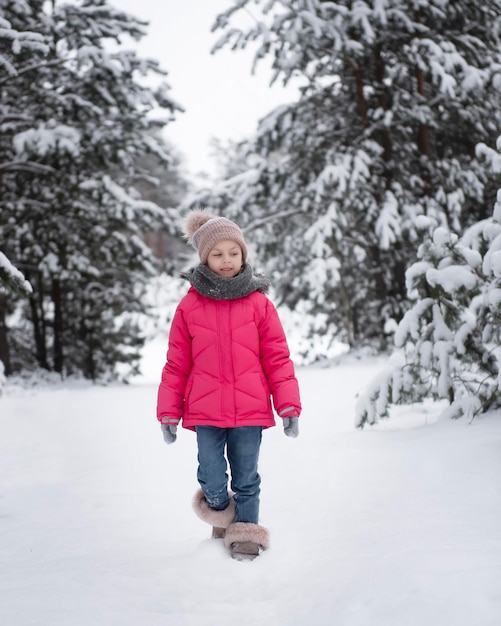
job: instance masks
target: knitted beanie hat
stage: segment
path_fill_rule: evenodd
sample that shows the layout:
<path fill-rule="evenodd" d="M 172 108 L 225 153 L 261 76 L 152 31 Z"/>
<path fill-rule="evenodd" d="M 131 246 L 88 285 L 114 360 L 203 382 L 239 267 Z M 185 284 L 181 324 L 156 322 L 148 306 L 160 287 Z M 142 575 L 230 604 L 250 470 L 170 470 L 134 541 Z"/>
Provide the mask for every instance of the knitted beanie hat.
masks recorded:
<path fill-rule="evenodd" d="M 242 260 L 245 265 L 248 253 L 246 244 L 241 229 L 232 221 L 224 217 L 219 217 L 215 216 L 203 209 L 194 209 L 186 217 L 184 227 L 185 236 L 188 242 L 192 244 L 198 251 L 201 263 L 206 264 L 210 250 L 215 247 L 218 242 L 225 240 L 235 241 L 242 248 Z"/>

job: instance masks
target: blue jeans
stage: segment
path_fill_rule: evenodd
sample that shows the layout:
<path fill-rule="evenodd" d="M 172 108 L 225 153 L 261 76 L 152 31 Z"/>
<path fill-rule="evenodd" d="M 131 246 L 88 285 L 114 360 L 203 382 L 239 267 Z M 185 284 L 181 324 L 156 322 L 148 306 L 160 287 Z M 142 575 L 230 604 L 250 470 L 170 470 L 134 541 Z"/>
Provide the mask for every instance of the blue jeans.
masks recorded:
<path fill-rule="evenodd" d="M 209 506 L 216 510 L 223 510 L 229 505 L 227 462 L 225 456 L 225 447 L 231 473 L 231 488 L 234 493 L 234 499 L 236 507 L 236 522 L 258 523 L 259 511 L 260 477 L 258 471 L 258 460 L 263 428 L 259 426 L 240 427 L 227 429 L 209 426 L 196 426 L 198 449 L 198 467 L 197 478 L 204 493 Z"/>

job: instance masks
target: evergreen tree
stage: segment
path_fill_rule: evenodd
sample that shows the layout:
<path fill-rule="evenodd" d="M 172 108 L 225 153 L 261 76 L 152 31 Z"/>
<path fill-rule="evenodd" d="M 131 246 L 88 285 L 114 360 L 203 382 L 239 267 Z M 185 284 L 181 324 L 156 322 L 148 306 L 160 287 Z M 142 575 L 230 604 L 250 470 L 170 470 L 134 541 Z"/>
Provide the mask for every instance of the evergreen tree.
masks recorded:
<path fill-rule="evenodd" d="M 23 113 L 19 111 L 11 111 L 3 89 L 4 82 L 29 70 L 37 56 L 46 54 L 48 50 L 41 34 L 29 31 L 20 31 L 13 28 L 11 23 L 0 15 L 0 86 L 2 86 L 2 97 L 0 101 L 0 122 L 2 126 L 2 132 L 0 136 L 0 154 L 5 155 L 11 153 L 10 136 L 9 130 L 16 127 L 23 119 Z M 11 363 L 7 332 L 8 293 L 13 291 L 23 296 L 29 296 L 32 292 L 32 287 L 22 274 L 2 252 L 3 238 L 0 243 L 0 379 L 4 373 L 11 374 Z M 36 164 L 28 162 L 20 163 L 3 158 L 0 162 L 0 198 L 1 196 L 1 181 L 7 172 L 26 169 L 36 169 Z M 12 229 L 16 226 L 11 223 L 8 227 Z M 22 9 L 26 10 L 25 4 Z"/>
<path fill-rule="evenodd" d="M 166 141 L 159 129 L 153 129 L 152 136 L 157 143 L 163 147 L 164 153 L 170 155 L 168 164 L 161 158 L 154 153 L 146 154 L 137 160 L 137 171 L 133 183 L 134 188 L 142 200 L 147 200 L 161 207 L 179 207 L 191 187 L 183 172 L 183 164 L 174 147 Z M 186 246 L 180 239 L 180 233 L 174 231 L 173 224 L 169 223 L 166 228 L 144 232 L 145 240 L 157 258 L 161 260 L 162 269 L 169 274 L 175 273 L 177 257 L 186 250 Z"/>
<path fill-rule="evenodd" d="M 424 233 L 423 241 L 418 252 L 418 261 L 407 270 L 408 296 L 414 300 L 414 305 L 404 316 L 397 330 L 395 341 L 402 363 L 381 374 L 358 400 L 356 425 L 372 424 L 381 417 L 387 417 L 390 405 L 418 402 L 428 399 L 447 400 L 450 406 L 446 413 L 456 418 L 465 415 L 469 417 L 501 406 L 500 386 L 501 382 L 501 189 L 499 189 L 492 217 L 476 222 L 459 237 L 442 226 L 437 227 L 433 220 L 423 216 L 419 221 Z M 501 157 L 484 145 L 480 145 L 479 153 L 490 158 L 494 173 L 501 173 Z"/>
<path fill-rule="evenodd" d="M 138 58 L 136 54 L 123 48 L 122 38 L 143 36 L 144 24 L 101 0 L 84 0 L 75 3 L 3 2 L 1 12 L 17 31 L 28 30 L 39 34 L 50 48 L 46 57 L 4 80 L 2 115 L 18 120 L 4 137 L 0 161 L 24 164 L 4 177 L 1 200 L 0 232 L 10 257 L 32 283 L 35 292 L 19 325 L 11 331 L 9 340 L 21 357 L 20 367 L 27 367 L 26 354 L 31 351 L 38 366 L 61 373 L 81 372 L 91 378 L 112 374 L 118 362 L 135 365 L 141 340 L 137 317 L 145 309 L 141 287 L 156 271 L 154 258 L 142 239 L 148 230 L 174 229 L 175 212 L 140 199 L 133 185 L 142 173 L 140 159 L 152 153 L 168 167 L 171 157 L 151 132 L 167 123 L 149 115 L 155 109 L 164 108 L 170 119 L 179 106 L 171 99 L 165 82 L 149 88 L 143 84 L 142 77 L 165 74 L 156 61 Z M 32 345 L 26 346 L 26 323 L 31 327 Z"/>
<path fill-rule="evenodd" d="M 405 271 L 414 258 L 419 235 L 416 231 L 417 218 L 424 214 L 457 235 L 466 227 L 489 213 L 489 187 L 485 167 L 474 156 L 474 145 L 481 141 L 492 146 L 500 124 L 499 100 L 501 87 L 499 72 L 501 58 L 499 0 L 416 3 L 412 0 L 387 0 L 383 2 L 302 0 L 261 2 L 265 14 L 248 33 L 231 26 L 232 14 L 250 7 L 250 1 L 243 0 L 218 17 L 215 27 L 226 30 L 216 48 L 230 44 L 234 49 L 257 44 L 256 61 L 271 57 L 275 80 L 303 79 L 302 94 L 297 103 L 280 107 L 260 123 L 254 150 L 260 158 L 245 190 L 240 176 L 233 194 L 225 184 L 224 196 L 232 201 L 224 211 L 239 218 L 247 228 L 259 227 L 260 252 L 267 260 L 283 301 L 293 307 L 308 299 L 311 310 L 327 314 L 326 331 L 353 346 L 375 342 L 382 349 L 388 344 L 387 328 L 401 319 L 408 306 L 405 285 Z"/>
<path fill-rule="evenodd" d="M 6 256 L 0 251 L 0 396 L 3 383 L 3 373 L 9 375 L 12 371 L 9 346 L 7 339 L 7 297 L 9 292 L 13 291 L 22 296 L 31 296 L 33 290 L 30 283 L 26 280 L 23 274 L 15 267 L 12 264 Z"/>

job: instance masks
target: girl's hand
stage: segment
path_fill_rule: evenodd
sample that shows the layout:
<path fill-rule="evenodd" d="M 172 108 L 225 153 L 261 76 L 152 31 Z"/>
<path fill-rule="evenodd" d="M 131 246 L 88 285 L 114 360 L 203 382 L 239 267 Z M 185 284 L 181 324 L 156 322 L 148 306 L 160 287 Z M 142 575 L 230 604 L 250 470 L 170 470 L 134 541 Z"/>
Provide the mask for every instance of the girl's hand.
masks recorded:
<path fill-rule="evenodd" d="M 283 418 L 283 422 L 284 432 L 286 436 L 295 438 L 299 436 L 298 421 L 298 417 L 287 417 Z"/>
<path fill-rule="evenodd" d="M 177 426 L 165 424 L 161 424 L 161 428 L 164 440 L 168 445 L 174 443 L 177 438 Z"/>

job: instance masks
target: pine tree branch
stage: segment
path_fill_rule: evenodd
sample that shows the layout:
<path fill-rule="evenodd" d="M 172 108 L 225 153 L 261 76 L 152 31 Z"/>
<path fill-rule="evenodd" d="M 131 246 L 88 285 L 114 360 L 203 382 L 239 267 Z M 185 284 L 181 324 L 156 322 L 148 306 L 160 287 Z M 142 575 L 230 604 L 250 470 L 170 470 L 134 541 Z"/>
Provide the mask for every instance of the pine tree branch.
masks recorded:
<path fill-rule="evenodd" d="M 277 220 L 289 217 L 300 214 L 304 215 L 304 211 L 300 209 L 295 209 L 297 210 L 279 212 L 253 221 L 245 229 L 246 231 L 250 231 L 259 228 L 268 223 L 271 223 Z"/>
<path fill-rule="evenodd" d="M 20 70 L 17 70 L 15 75 L 10 75 L 5 77 L 4 79 L 0 80 L 0 86 L 4 85 L 10 80 L 15 79 L 22 75 L 32 71 L 38 71 L 43 68 L 56 66 L 64 64 L 68 60 L 63 58 L 61 59 L 57 59 L 50 61 L 34 64 L 26 67 Z"/>
<path fill-rule="evenodd" d="M 17 171 L 46 174 L 51 173 L 55 171 L 53 167 L 45 165 L 30 161 L 13 161 L 8 163 L 0 164 L 0 173 Z"/>

